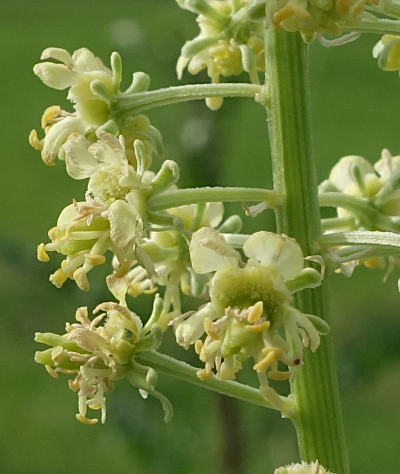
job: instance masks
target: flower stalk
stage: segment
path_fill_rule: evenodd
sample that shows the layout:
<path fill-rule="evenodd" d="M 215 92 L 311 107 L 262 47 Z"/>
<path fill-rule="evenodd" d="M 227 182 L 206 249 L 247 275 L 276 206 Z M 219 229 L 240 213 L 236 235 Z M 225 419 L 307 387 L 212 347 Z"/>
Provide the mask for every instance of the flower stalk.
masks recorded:
<path fill-rule="evenodd" d="M 315 165 L 312 152 L 308 58 L 308 47 L 303 42 L 299 34 L 279 32 L 272 28 L 266 30 L 266 64 L 268 91 L 270 103 L 268 109 L 271 149 L 275 190 L 286 195 L 285 205 L 276 210 L 278 232 L 283 232 L 296 239 L 305 254 L 310 255 L 316 252 L 316 242 L 321 232 Z M 293 419 L 297 432 L 300 455 L 303 460 L 310 461 L 317 459 L 330 470 L 344 474 L 349 473 L 349 468 L 335 367 L 332 337 L 328 335 L 321 343 L 320 349 L 314 354 L 304 353 L 304 366 L 300 368 L 292 385 L 292 392 L 298 404 L 298 409 Z M 320 287 L 303 291 L 296 295 L 296 305 L 304 313 L 315 314 L 327 320 L 326 299 L 326 282 Z"/>
<path fill-rule="evenodd" d="M 116 99 L 113 105 L 114 109 L 118 115 L 122 114 L 127 115 L 136 114 L 146 110 L 167 105 L 194 100 L 204 99 L 208 97 L 251 97 L 255 98 L 262 93 L 262 87 L 256 84 L 240 83 L 225 83 L 221 84 L 205 84 L 187 85 L 171 87 L 150 91 L 139 92 L 131 94 L 123 94 Z"/>
<path fill-rule="evenodd" d="M 200 380 L 197 375 L 199 369 L 179 360 L 177 360 L 167 355 L 154 351 L 146 351 L 135 354 L 135 360 L 142 364 L 150 366 L 158 372 L 199 386 L 237 399 L 245 402 L 268 408 L 272 408 L 266 400 L 259 390 L 244 384 L 228 380 L 221 380 L 215 377 L 212 377 L 206 380 Z M 282 401 L 285 405 L 286 411 L 290 413 L 294 408 L 294 404 L 292 400 L 282 397 Z"/>
<path fill-rule="evenodd" d="M 161 210 L 184 205 L 211 202 L 234 202 L 261 201 L 266 203 L 272 208 L 281 206 L 283 203 L 283 195 L 275 191 L 266 189 L 231 187 L 205 187 L 203 188 L 189 188 L 169 191 L 165 194 L 160 194 L 150 197 L 147 203 L 149 210 Z"/>

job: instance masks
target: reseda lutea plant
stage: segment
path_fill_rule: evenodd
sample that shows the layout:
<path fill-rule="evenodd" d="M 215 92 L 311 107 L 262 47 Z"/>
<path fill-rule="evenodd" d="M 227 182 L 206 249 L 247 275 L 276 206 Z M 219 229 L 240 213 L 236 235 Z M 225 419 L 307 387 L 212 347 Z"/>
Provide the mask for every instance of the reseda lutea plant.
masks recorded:
<path fill-rule="evenodd" d="M 134 72 L 131 85 L 121 92 L 122 64 L 119 53 L 112 53 L 110 68 L 85 47 L 72 53 L 54 46 L 45 50 L 33 70 L 46 86 L 67 91 L 74 111 L 66 111 L 57 106 L 47 107 L 42 116 L 43 139 L 33 130 L 29 141 L 48 166 L 62 160 L 70 178 L 87 181 L 87 191 L 80 201 L 73 200 L 61 212 L 55 227 L 49 230 L 49 242 L 38 245 L 38 259 L 47 262 L 54 251 L 64 256 L 59 268 L 49 278 L 57 288 L 72 279 L 82 291 L 90 291 L 90 269 L 106 263 L 106 254 L 112 254 L 112 264 L 105 283 L 115 301 L 99 302 L 91 317 L 86 306 L 77 310 L 74 323 L 66 323 L 65 334 L 37 333 L 35 340 L 50 347 L 34 356 L 52 376 L 69 375 L 69 387 L 78 393 L 78 420 L 88 425 L 99 422 L 90 412 L 100 410 L 102 424 L 106 419 L 106 393 L 113 391 L 115 382 L 125 377 L 145 399 L 150 394 L 160 399 L 167 422 L 172 417 L 172 405 L 157 389 L 157 373 L 164 373 L 255 404 L 278 410 L 293 421 L 297 432 L 302 463 L 281 468 L 277 472 L 309 473 L 326 472 L 317 460 L 330 471 L 345 474 L 349 471 L 331 341 L 325 306 L 325 281 L 334 271 L 350 276 L 357 265 L 386 268 L 386 275 L 400 260 L 400 160 L 385 149 L 374 167 L 360 156 L 344 156 L 332 170 L 328 179 L 317 187 L 309 114 L 308 44 L 315 39 L 326 45 L 338 45 L 356 38 L 362 32 L 387 33 L 372 51 L 383 69 L 400 70 L 400 39 L 392 34 L 400 31 L 400 9 L 397 1 L 329 0 L 322 2 L 299 0 L 178 0 L 179 6 L 196 14 L 201 33 L 184 45 L 176 67 L 180 79 L 186 67 L 193 74 L 205 69 L 213 84 L 185 85 L 149 91 L 150 79 L 144 72 Z M 179 167 L 173 160 L 155 161 L 154 157 L 164 159 L 162 137 L 143 112 L 174 103 L 203 98 L 213 111 L 222 106 L 223 97 L 249 97 L 267 109 L 274 182 L 273 189 L 221 187 L 179 188 Z M 273 208 L 278 226 L 274 233 L 263 228 L 251 235 L 241 234 L 242 218 L 236 214 L 224 218 L 224 202 L 242 202 L 250 217 Z M 158 351 L 165 331 L 173 330 L 178 344 L 197 353 L 200 367 L 195 368 Z M 151 315 L 142 318 L 132 311 L 135 296 L 148 293 L 154 299 Z M 234 381 L 249 359 L 259 383 L 253 387 Z M 198 310 L 186 312 L 182 304 L 182 294 L 198 298 Z M 222 83 L 220 77 L 236 75 L 247 72 L 250 83 Z M 319 206 L 336 207 L 338 216 L 320 220 Z M 290 381 L 289 396 L 277 388 Z"/>

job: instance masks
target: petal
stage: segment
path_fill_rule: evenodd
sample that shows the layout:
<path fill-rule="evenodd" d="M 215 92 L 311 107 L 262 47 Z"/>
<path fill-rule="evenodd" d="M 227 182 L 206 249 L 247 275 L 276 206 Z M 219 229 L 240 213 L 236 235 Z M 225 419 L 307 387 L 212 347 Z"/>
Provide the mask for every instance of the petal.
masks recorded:
<path fill-rule="evenodd" d="M 279 269 L 284 280 L 290 280 L 294 278 L 300 273 L 304 266 L 304 259 L 302 251 L 298 243 L 293 239 L 286 236 L 280 235 L 265 231 L 260 231 L 253 234 L 248 238 L 243 247 L 243 251 L 249 259 L 253 259 L 264 265 L 276 265 Z"/>
<path fill-rule="evenodd" d="M 112 203 L 108 212 L 108 217 L 110 224 L 110 237 L 114 244 L 121 249 L 125 249 L 129 245 L 133 243 L 136 237 L 137 219 L 137 215 L 134 209 L 126 202 L 122 200 L 117 200 Z"/>
<path fill-rule="evenodd" d="M 90 142 L 86 138 L 79 134 L 73 133 L 64 145 L 66 166 L 67 172 L 73 179 L 84 179 L 90 177 L 95 172 L 99 165 L 97 161 L 94 157 L 88 150 Z"/>
<path fill-rule="evenodd" d="M 333 185 L 337 187 L 341 191 L 347 192 L 345 191 L 357 184 L 353 176 L 352 168 L 356 165 L 359 169 L 362 177 L 370 173 L 374 174 L 374 169 L 372 165 L 366 160 L 362 156 L 350 155 L 350 156 L 346 156 L 340 159 L 338 163 L 332 168 L 329 178 Z"/>
<path fill-rule="evenodd" d="M 201 223 L 202 227 L 203 226 L 217 227 L 221 223 L 223 216 L 224 211 L 224 207 L 222 202 L 208 202 L 206 206 Z"/>
<path fill-rule="evenodd" d="M 57 227 L 61 229 L 64 229 L 71 225 L 74 220 L 74 219 L 78 217 L 78 212 L 76 207 L 74 204 L 70 204 L 62 210 L 58 218 L 57 223 Z"/>
<path fill-rule="evenodd" d="M 381 159 L 376 162 L 374 166 L 374 167 L 376 171 L 384 181 L 388 180 L 390 177 L 392 173 L 393 169 L 392 170 L 393 159 L 391 154 L 389 150 L 385 149 L 383 149 L 381 153 Z"/>
<path fill-rule="evenodd" d="M 75 132 L 79 134 L 84 134 L 86 130 L 82 122 L 78 118 L 72 117 L 67 117 L 59 122 L 51 126 L 45 137 L 43 145 L 42 156 L 43 160 L 48 164 L 52 163 L 59 152 L 60 148 L 65 142 L 71 133 Z"/>
<path fill-rule="evenodd" d="M 111 71 L 103 64 L 102 60 L 94 55 L 91 51 L 86 48 L 80 48 L 73 53 L 72 57 L 74 65 L 74 70 L 79 72 L 98 71 L 105 71 L 111 73 Z"/>
<path fill-rule="evenodd" d="M 215 229 L 204 227 L 193 234 L 189 249 L 193 268 L 196 272 L 201 274 L 216 271 L 223 265 L 228 264 L 236 266 L 240 262 L 240 257 L 239 253 L 229 246 L 225 241 L 224 237 L 218 233 Z"/>
<path fill-rule="evenodd" d="M 50 62 L 46 62 L 35 64 L 33 70 L 34 74 L 38 76 L 46 86 L 60 90 L 66 89 L 71 86 L 77 78 L 77 74 L 64 64 L 57 64 Z"/>
<path fill-rule="evenodd" d="M 72 66 L 73 62 L 72 57 L 68 51 L 64 49 L 52 47 L 50 47 L 45 49 L 42 53 L 40 58 L 41 60 L 50 59 L 55 59 L 65 64 L 65 65 Z"/>

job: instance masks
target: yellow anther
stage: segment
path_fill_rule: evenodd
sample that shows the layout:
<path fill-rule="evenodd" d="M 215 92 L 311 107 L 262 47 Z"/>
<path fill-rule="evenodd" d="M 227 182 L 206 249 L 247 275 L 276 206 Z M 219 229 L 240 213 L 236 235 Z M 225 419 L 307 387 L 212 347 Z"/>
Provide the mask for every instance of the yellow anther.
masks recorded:
<path fill-rule="evenodd" d="M 32 130 L 29 135 L 29 143 L 34 149 L 38 151 L 42 151 L 43 147 L 43 144 L 41 140 L 39 140 L 36 130 Z"/>
<path fill-rule="evenodd" d="M 65 356 L 65 352 L 63 347 L 62 346 L 58 346 L 54 348 L 51 353 L 51 357 L 54 363 L 56 364 L 62 360 Z"/>
<path fill-rule="evenodd" d="M 77 269 L 76 269 L 73 274 L 73 278 L 75 281 L 78 287 L 83 291 L 89 291 L 90 286 L 89 283 L 85 270 L 81 267 Z"/>
<path fill-rule="evenodd" d="M 136 297 L 142 294 L 153 294 L 157 292 L 158 288 L 156 287 L 151 288 L 147 289 L 143 289 L 143 286 L 139 283 L 131 283 L 129 286 L 128 290 L 128 294 L 132 296 Z"/>
<path fill-rule="evenodd" d="M 74 379 L 74 380 L 69 379 L 68 381 L 68 385 L 71 390 L 75 392 L 79 390 L 80 386 L 79 387 L 79 382 Z"/>
<path fill-rule="evenodd" d="M 82 423 L 88 425 L 93 425 L 98 423 L 98 419 L 89 419 L 84 416 L 83 416 L 80 414 L 76 414 L 76 419 Z"/>
<path fill-rule="evenodd" d="M 101 409 L 101 405 L 99 404 L 90 404 L 89 407 L 90 409 L 97 410 Z"/>
<path fill-rule="evenodd" d="M 352 13 L 356 15 L 358 15 L 364 10 L 365 4 L 365 0 L 359 0 L 352 8 Z"/>
<path fill-rule="evenodd" d="M 205 381 L 211 378 L 213 374 L 212 373 L 212 372 L 205 370 L 207 369 L 202 369 L 198 371 L 197 372 L 197 376 L 200 380 Z"/>
<path fill-rule="evenodd" d="M 207 317 L 204 321 L 204 329 L 208 336 L 215 340 L 218 340 L 219 338 L 219 337 L 214 330 L 213 325 L 212 327 L 212 322 L 211 318 Z"/>
<path fill-rule="evenodd" d="M 273 21 L 278 24 L 280 23 L 294 14 L 294 10 L 293 6 L 289 5 L 286 5 L 286 6 L 282 8 L 277 12 L 273 15 Z"/>
<path fill-rule="evenodd" d="M 286 372 L 282 371 L 268 371 L 267 374 L 268 378 L 278 381 L 285 381 L 289 379 L 291 374 L 287 370 Z"/>
<path fill-rule="evenodd" d="M 253 366 L 253 369 L 257 371 L 258 372 L 264 372 L 268 369 L 271 364 L 280 358 L 283 354 L 281 350 L 277 349 L 271 348 L 267 354 L 263 359 Z"/>
<path fill-rule="evenodd" d="M 376 257 L 370 257 L 372 258 L 362 259 L 362 263 L 368 268 L 380 268 L 384 267 L 384 262 L 382 258 Z"/>
<path fill-rule="evenodd" d="M 199 339 L 199 340 L 196 341 L 194 347 L 196 354 L 198 354 L 199 355 L 202 349 L 204 344 L 203 345 L 203 341 Z"/>
<path fill-rule="evenodd" d="M 85 261 L 89 264 L 93 266 L 97 266 L 103 264 L 105 261 L 106 260 L 104 256 L 102 255 L 93 255 L 87 254 L 85 257 Z"/>
<path fill-rule="evenodd" d="M 45 368 L 46 370 L 49 374 L 50 375 L 54 378 L 58 378 L 58 374 L 51 366 L 47 365 L 45 365 Z"/>
<path fill-rule="evenodd" d="M 46 244 L 42 243 L 38 245 L 37 250 L 37 259 L 42 262 L 48 262 L 50 259 L 45 249 L 45 245 Z"/>
<path fill-rule="evenodd" d="M 249 313 L 247 317 L 247 320 L 251 323 L 255 323 L 260 319 L 263 314 L 263 301 L 259 301 L 251 307 L 251 311 Z"/>
<path fill-rule="evenodd" d="M 57 270 L 51 275 L 50 275 L 49 279 L 57 288 L 61 288 L 62 286 L 68 278 L 68 275 L 60 268 Z"/>
<path fill-rule="evenodd" d="M 51 122 L 57 117 L 60 115 L 60 106 L 56 105 L 46 108 L 42 116 L 41 121 L 41 125 L 42 129 L 45 129 L 48 125 Z"/>
<path fill-rule="evenodd" d="M 223 101 L 223 98 L 221 97 L 207 97 L 205 101 L 208 108 L 214 111 L 218 110 L 222 105 Z"/>
<path fill-rule="evenodd" d="M 247 329 L 252 332 L 256 332 L 256 333 L 265 331 L 266 330 L 270 327 L 270 322 L 268 321 L 264 321 L 264 322 L 254 325 L 246 325 L 246 329 Z"/>
<path fill-rule="evenodd" d="M 181 289 L 182 293 L 188 296 L 191 296 L 191 290 L 190 285 L 186 284 L 181 284 Z"/>
<path fill-rule="evenodd" d="M 270 352 L 274 352 L 277 356 L 277 359 L 280 359 L 283 355 L 283 351 L 280 349 L 272 347 L 264 347 L 262 351 L 262 355 L 265 356 L 269 354 Z"/>
<path fill-rule="evenodd" d="M 336 10 L 340 13 L 344 14 L 348 13 L 349 7 L 349 0 L 337 0 L 336 3 Z"/>
<path fill-rule="evenodd" d="M 50 240 L 55 241 L 57 239 L 59 232 L 57 227 L 56 226 L 49 229 L 48 234 Z"/>

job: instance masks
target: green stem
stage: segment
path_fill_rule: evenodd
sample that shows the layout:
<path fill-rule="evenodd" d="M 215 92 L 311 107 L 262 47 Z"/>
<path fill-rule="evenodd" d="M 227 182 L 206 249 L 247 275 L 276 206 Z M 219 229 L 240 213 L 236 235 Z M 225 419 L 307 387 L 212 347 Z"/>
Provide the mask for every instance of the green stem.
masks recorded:
<path fill-rule="evenodd" d="M 371 33 L 383 35 L 386 34 L 392 34 L 396 35 L 400 34 L 400 23 L 398 20 L 380 19 L 375 20 L 363 20 L 355 24 L 351 24 L 341 25 L 341 29 L 345 32 L 350 32 Z"/>
<path fill-rule="evenodd" d="M 194 100 L 203 99 L 210 97 L 250 97 L 254 98 L 262 92 L 262 87 L 256 84 L 240 83 L 222 83 L 220 84 L 207 84 L 187 85 L 171 87 L 155 90 L 122 95 L 115 99 L 113 105 L 113 109 L 118 117 L 137 113 L 157 107 L 165 106 L 171 104 Z"/>
<path fill-rule="evenodd" d="M 235 202 L 258 201 L 266 202 L 271 207 L 277 207 L 283 204 L 283 195 L 275 191 L 265 189 L 232 187 L 204 187 L 202 188 L 193 188 L 181 189 L 158 194 L 149 198 L 147 202 L 148 209 L 152 211 L 157 211 L 174 207 L 178 207 L 183 205 L 207 202 Z"/>
<path fill-rule="evenodd" d="M 270 28 L 266 30 L 266 82 L 269 86 L 269 130 L 273 168 L 274 187 L 277 192 L 286 194 L 286 203 L 275 212 L 279 232 L 284 232 L 297 240 L 306 255 L 314 254 L 317 248 L 316 242 L 321 234 L 316 173 L 311 138 L 310 97 L 308 63 L 308 48 L 302 41 L 299 34 L 280 32 Z M 297 432 L 300 454 L 303 460 L 309 461 L 317 459 L 326 468 L 340 474 L 349 474 L 349 469 L 338 386 L 335 371 L 333 344 L 331 336 L 325 336 L 321 341 L 321 346 L 315 354 L 305 351 L 304 362 L 292 384 L 292 391 L 298 403 L 298 410 L 293 419 Z M 295 296 L 296 305 L 303 313 L 314 314 L 326 318 L 326 282 L 319 287 L 302 291 Z"/>
<path fill-rule="evenodd" d="M 397 252 L 400 247 L 400 235 L 390 232 L 368 231 L 352 231 L 348 232 L 344 232 L 327 234 L 320 237 L 319 242 L 322 246 L 352 245 L 358 245 L 375 246 L 392 248 L 393 251 Z"/>
<path fill-rule="evenodd" d="M 207 380 L 200 380 L 197 375 L 199 369 L 188 364 L 161 353 L 154 351 L 144 351 L 135 354 L 135 360 L 140 363 L 153 368 L 158 372 L 174 377 L 180 380 L 186 381 L 219 393 L 225 395 L 250 403 L 264 407 L 271 408 L 268 403 L 262 395 L 260 391 L 252 387 L 237 382 L 220 380 L 213 376 Z"/>

